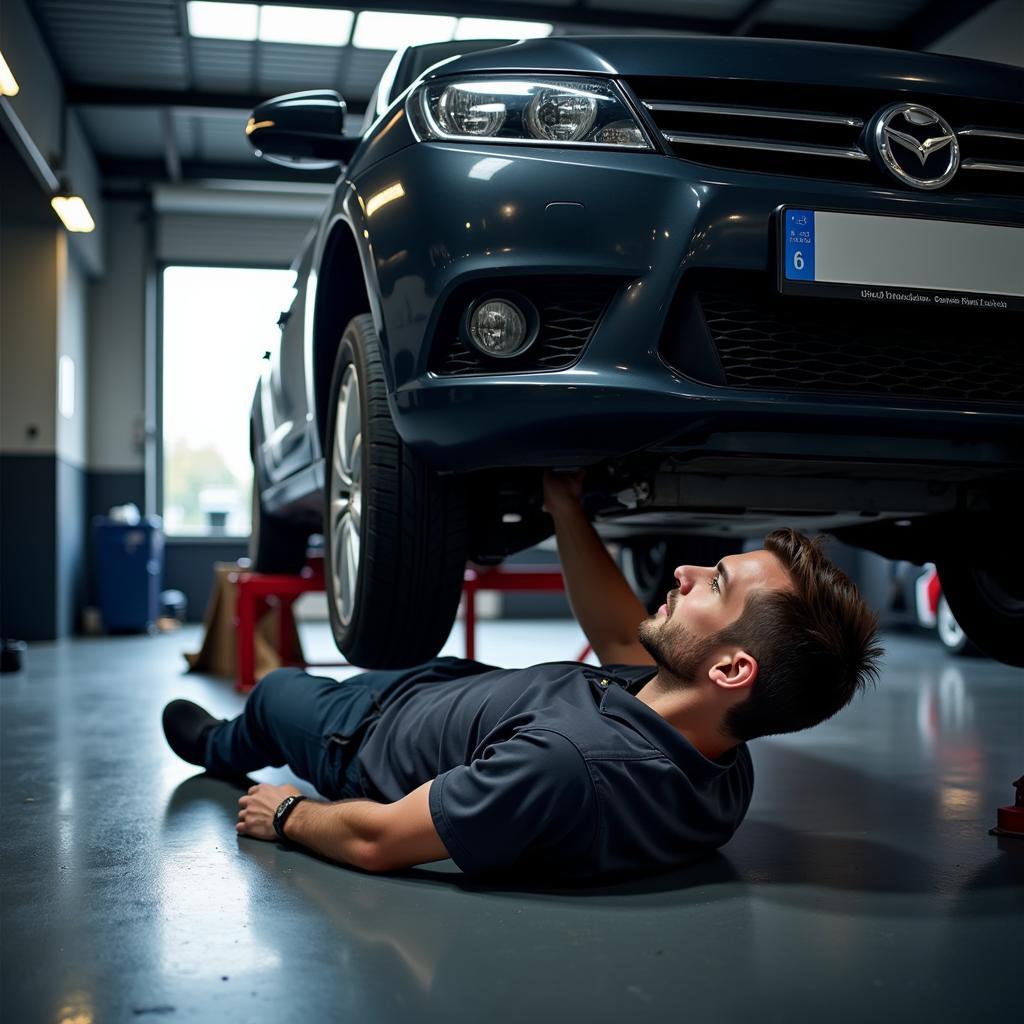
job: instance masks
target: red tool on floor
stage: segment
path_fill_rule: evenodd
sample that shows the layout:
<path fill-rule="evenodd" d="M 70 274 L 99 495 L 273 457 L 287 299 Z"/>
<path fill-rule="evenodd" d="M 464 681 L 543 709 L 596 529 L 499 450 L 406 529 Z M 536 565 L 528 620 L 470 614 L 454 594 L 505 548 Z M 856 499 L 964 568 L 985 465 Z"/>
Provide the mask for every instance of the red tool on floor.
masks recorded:
<path fill-rule="evenodd" d="M 302 571 L 295 575 L 266 574 L 244 571 L 231 575 L 236 587 L 236 629 L 237 649 L 235 690 L 247 694 L 255 684 L 254 633 L 256 624 L 269 607 L 280 606 L 278 651 L 282 664 L 309 667 L 346 666 L 346 662 L 305 662 L 293 641 L 297 634 L 292 605 L 304 593 L 325 591 L 323 556 L 311 556 Z M 476 594 L 481 591 L 516 592 L 560 592 L 565 589 L 561 569 L 556 566 L 516 566 L 500 567 L 466 568 L 464 580 L 465 622 L 465 658 L 475 658 Z M 588 643 L 574 660 L 583 661 L 592 652 Z"/>
<path fill-rule="evenodd" d="M 1001 836 L 1009 836 L 1024 839 L 1024 776 L 1020 776 L 1013 784 L 1016 791 L 1015 805 L 1000 806 L 997 810 L 997 826 L 989 833 Z"/>

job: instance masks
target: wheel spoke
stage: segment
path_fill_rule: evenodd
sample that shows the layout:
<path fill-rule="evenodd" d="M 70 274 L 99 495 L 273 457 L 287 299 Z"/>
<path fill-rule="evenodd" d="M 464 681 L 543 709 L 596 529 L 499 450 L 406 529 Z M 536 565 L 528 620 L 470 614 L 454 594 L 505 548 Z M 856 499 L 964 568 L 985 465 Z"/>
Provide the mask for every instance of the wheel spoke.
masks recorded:
<path fill-rule="evenodd" d="M 349 465 L 351 472 L 351 477 L 353 484 L 357 486 L 361 484 L 362 468 L 362 457 L 361 453 L 362 443 L 362 436 L 361 431 L 356 433 L 352 441 L 352 446 L 349 453 L 350 457 Z"/>
<path fill-rule="evenodd" d="M 348 574 L 345 569 L 346 551 L 345 537 L 348 531 L 347 518 L 342 520 L 334 546 L 333 555 L 335 608 L 343 623 L 348 623 L 348 607 L 349 603 L 348 584 Z"/>
<path fill-rule="evenodd" d="M 348 496 L 342 495 L 331 500 L 330 513 L 330 525 L 333 536 L 339 536 L 343 518 L 350 513 L 351 507 Z"/>
<path fill-rule="evenodd" d="M 340 447 L 340 435 L 333 449 L 332 467 L 334 476 L 343 489 L 347 491 L 351 487 L 352 481 L 348 470 L 344 462 L 344 457 Z"/>
<path fill-rule="evenodd" d="M 358 576 L 360 549 L 360 538 L 359 533 L 351 523 L 348 533 L 347 544 L 353 589 Z"/>

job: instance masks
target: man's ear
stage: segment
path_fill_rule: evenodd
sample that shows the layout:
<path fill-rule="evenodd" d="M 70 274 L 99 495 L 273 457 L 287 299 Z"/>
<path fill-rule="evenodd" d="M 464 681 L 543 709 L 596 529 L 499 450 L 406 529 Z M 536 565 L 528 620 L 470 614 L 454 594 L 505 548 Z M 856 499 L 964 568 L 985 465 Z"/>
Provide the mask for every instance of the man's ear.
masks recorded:
<path fill-rule="evenodd" d="M 715 685 L 728 689 L 735 690 L 751 686 L 757 677 L 759 669 L 758 663 L 754 657 L 742 649 L 738 649 L 730 653 L 724 654 L 717 658 L 709 671 L 709 677 Z"/>

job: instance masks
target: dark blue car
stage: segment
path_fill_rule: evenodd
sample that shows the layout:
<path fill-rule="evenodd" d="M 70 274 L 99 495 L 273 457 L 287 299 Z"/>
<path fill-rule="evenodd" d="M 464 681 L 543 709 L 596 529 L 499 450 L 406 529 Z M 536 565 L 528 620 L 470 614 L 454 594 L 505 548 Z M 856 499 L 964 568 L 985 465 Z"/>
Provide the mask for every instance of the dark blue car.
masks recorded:
<path fill-rule="evenodd" d="M 712 562 L 727 549 L 779 525 L 825 531 L 890 557 L 937 563 L 948 602 L 972 641 L 999 659 L 1023 665 L 1024 588 L 1019 504 L 1024 460 L 1024 72 L 995 64 L 880 49 L 756 39 L 597 37 L 430 45 L 399 54 L 381 83 L 360 139 L 343 135 L 344 103 L 331 91 L 280 96 L 254 111 L 246 132 L 264 156 L 298 167 L 343 167 L 330 208 L 298 261 L 298 292 L 253 403 L 252 434 L 257 483 L 255 549 L 261 569 L 295 569 L 311 531 L 325 534 L 332 627 L 341 651 L 363 667 L 410 664 L 437 653 L 455 618 L 465 561 L 493 563 L 552 532 L 540 503 L 543 468 L 585 468 L 585 502 L 603 534 L 624 544 L 653 585 L 679 561 Z"/>

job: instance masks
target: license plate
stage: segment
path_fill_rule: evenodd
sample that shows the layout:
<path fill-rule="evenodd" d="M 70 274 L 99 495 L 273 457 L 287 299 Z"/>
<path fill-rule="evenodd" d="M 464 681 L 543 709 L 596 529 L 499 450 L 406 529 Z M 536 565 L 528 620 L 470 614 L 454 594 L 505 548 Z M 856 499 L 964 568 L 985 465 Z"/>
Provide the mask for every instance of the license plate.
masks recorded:
<path fill-rule="evenodd" d="M 1024 310 L 1024 227 L 789 208 L 783 208 L 780 215 L 778 285 L 782 293 L 848 298 L 921 307 L 985 311 Z"/>

